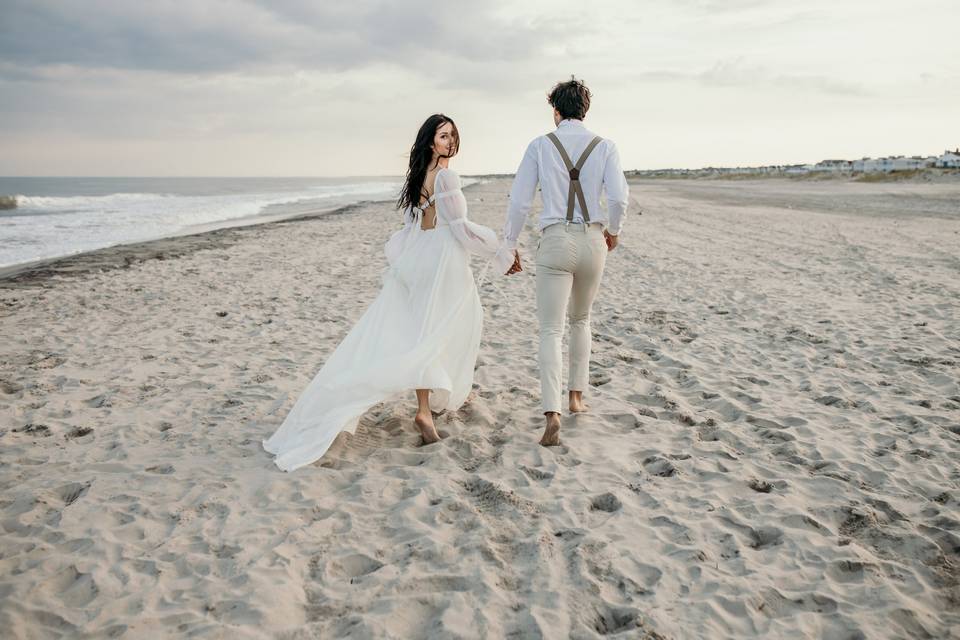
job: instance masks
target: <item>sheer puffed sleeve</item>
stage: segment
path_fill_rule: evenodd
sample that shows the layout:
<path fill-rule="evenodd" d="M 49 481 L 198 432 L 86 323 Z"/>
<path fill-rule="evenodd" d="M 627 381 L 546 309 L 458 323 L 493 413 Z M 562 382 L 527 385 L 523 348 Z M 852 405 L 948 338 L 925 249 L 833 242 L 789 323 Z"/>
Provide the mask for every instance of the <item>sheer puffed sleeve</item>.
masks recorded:
<path fill-rule="evenodd" d="M 459 176 L 452 170 L 442 169 L 437 176 L 436 189 L 436 204 L 438 220 L 448 224 L 457 241 L 470 252 L 490 259 L 498 276 L 504 274 L 513 262 L 513 254 L 498 239 L 495 231 L 485 226 L 470 221 L 467 217 L 467 203 L 461 188 Z"/>

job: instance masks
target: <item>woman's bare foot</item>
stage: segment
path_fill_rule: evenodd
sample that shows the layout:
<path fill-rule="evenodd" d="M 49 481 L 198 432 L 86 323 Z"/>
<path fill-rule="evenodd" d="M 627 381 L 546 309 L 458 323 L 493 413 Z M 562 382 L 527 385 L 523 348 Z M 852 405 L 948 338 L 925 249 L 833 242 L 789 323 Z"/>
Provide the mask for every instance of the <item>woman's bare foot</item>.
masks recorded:
<path fill-rule="evenodd" d="M 569 411 L 573 413 L 587 412 L 587 405 L 583 404 L 582 391 L 569 391 Z"/>
<path fill-rule="evenodd" d="M 415 417 L 415 423 L 420 430 L 422 439 L 424 445 L 434 443 L 440 441 L 440 436 L 437 431 L 433 422 L 431 413 L 422 414 L 418 412 Z"/>
<path fill-rule="evenodd" d="M 545 413 L 546 417 L 546 427 L 543 435 L 539 443 L 544 446 L 556 446 L 560 444 L 559 434 L 561 423 L 560 418 L 560 414 L 555 412 Z"/>

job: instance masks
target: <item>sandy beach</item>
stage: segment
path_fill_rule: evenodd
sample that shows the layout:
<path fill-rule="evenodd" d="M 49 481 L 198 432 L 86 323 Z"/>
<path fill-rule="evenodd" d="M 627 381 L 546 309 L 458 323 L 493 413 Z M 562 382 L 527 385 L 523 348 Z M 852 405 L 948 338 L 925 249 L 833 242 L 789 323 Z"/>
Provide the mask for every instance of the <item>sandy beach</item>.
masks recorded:
<path fill-rule="evenodd" d="M 541 448 L 533 256 L 536 234 L 523 234 L 524 273 L 482 285 L 485 325 L 473 396 L 461 410 L 436 418 L 449 438 L 422 448 L 412 420 L 416 399 L 376 407 L 318 463 L 289 474 L 278 471 L 260 445 L 378 290 L 385 259 L 381 247 L 398 220 L 389 203 L 366 203 L 322 215 L 101 250 L 0 278 L 0 630 L 9 638 L 602 638 L 960 638 L 960 184 L 881 184 L 632 180 L 633 206 L 619 248 L 611 254 L 593 316 L 594 344 L 588 414 L 564 418 L 561 447 Z M 500 230 L 511 181 L 497 177 L 466 188 L 472 219 Z"/>

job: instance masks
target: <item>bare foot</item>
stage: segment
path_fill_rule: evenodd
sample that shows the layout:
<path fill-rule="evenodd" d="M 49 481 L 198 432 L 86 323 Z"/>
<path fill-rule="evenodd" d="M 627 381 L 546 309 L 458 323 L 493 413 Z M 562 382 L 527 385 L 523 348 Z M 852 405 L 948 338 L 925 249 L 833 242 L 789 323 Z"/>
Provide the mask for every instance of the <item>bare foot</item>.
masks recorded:
<path fill-rule="evenodd" d="M 415 417 L 415 423 L 420 430 L 422 439 L 424 445 L 434 443 L 440 441 L 440 436 L 435 428 L 431 414 L 422 414 L 418 413 Z"/>
<path fill-rule="evenodd" d="M 582 396 L 582 392 L 578 391 L 571 391 L 569 394 L 569 409 L 570 413 L 577 413 L 586 412 L 588 407 L 583 403 Z"/>
<path fill-rule="evenodd" d="M 539 443 L 544 446 L 556 446 L 560 444 L 559 434 L 561 423 L 559 413 L 554 412 L 546 413 L 546 427 L 543 435 Z"/>

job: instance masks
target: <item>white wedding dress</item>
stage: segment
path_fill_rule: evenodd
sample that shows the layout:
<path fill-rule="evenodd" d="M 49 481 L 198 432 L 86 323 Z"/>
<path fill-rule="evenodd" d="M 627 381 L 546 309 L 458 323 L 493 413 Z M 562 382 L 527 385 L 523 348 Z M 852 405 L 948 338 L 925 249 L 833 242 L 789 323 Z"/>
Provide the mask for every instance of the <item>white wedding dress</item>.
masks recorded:
<path fill-rule="evenodd" d="M 470 264 L 470 252 L 492 259 L 499 274 L 505 272 L 513 256 L 499 245 L 495 231 L 467 220 L 467 204 L 456 172 L 442 168 L 435 177 L 434 191 L 437 221 L 435 229 L 421 230 L 422 212 L 431 202 L 405 210 L 405 226 L 391 237 L 384 248 L 389 263 L 380 293 L 309 384 L 275 433 L 262 443 L 280 469 L 291 471 L 321 458 L 341 431 L 355 432 L 360 416 L 374 405 L 417 389 L 430 389 L 430 408 L 435 411 L 458 409 L 470 393 L 482 328 L 483 313 Z"/>

